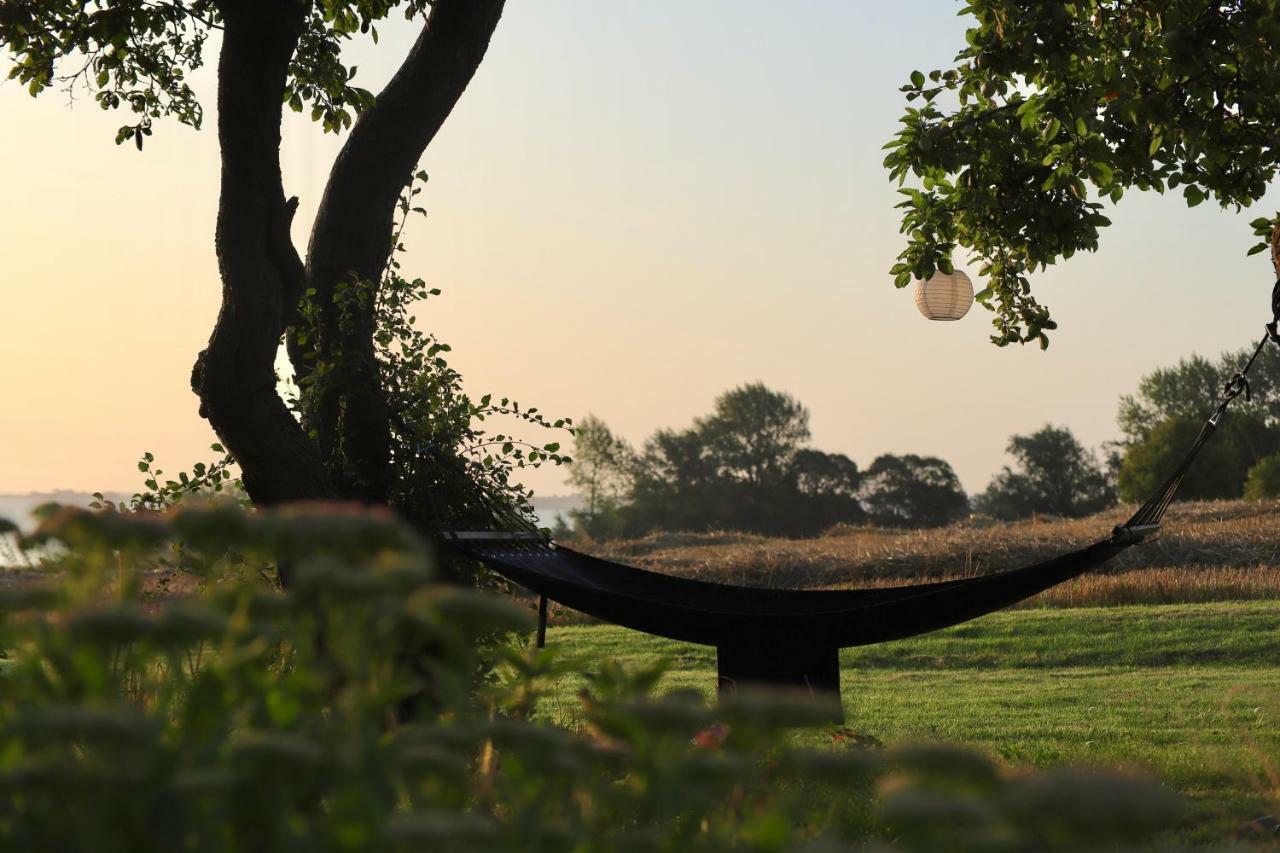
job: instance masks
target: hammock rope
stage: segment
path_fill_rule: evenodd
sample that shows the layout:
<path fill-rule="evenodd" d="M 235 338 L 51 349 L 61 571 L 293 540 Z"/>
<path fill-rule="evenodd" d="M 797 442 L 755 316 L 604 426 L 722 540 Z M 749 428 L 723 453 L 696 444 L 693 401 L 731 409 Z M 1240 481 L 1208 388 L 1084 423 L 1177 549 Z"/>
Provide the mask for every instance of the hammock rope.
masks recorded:
<path fill-rule="evenodd" d="M 1245 364 L 1231 376 L 1225 385 L 1217 407 L 1205 422 L 1196 438 L 1173 471 L 1150 498 L 1142 505 L 1128 521 L 1116 527 L 1114 536 L 1125 537 L 1132 529 L 1159 524 L 1177 492 L 1184 477 L 1203 447 L 1215 433 L 1233 401 L 1243 393 L 1246 401 L 1251 400 L 1251 388 L 1248 375 L 1268 341 L 1280 345 L 1280 279 L 1277 279 L 1272 291 L 1272 318 Z"/>

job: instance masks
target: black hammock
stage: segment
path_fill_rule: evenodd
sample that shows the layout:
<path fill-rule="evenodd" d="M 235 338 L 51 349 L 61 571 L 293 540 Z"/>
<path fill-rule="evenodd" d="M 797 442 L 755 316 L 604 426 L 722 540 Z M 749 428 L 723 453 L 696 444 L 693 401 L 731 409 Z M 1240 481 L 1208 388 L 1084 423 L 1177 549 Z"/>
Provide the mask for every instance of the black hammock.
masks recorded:
<path fill-rule="evenodd" d="M 1273 319 L 1245 366 L 1227 382 L 1222 399 L 1177 467 L 1128 521 L 1116 526 L 1109 537 L 1087 547 L 1032 565 L 996 574 L 939 582 L 881 588 L 842 590 L 778 590 L 714 583 L 667 575 L 601 559 L 553 543 L 540 532 L 454 531 L 443 534 L 448 545 L 539 595 L 538 645 L 544 643 L 547 599 L 608 622 L 671 639 L 716 646 L 719 684 L 722 692 L 744 682 L 807 688 L 816 692 L 839 692 L 838 649 L 905 638 L 955 625 L 1012 605 L 1100 566 L 1159 530 L 1160 522 L 1193 460 L 1215 431 L 1235 396 L 1251 394 L 1247 374 L 1268 340 L 1280 342 L 1276 329 L 1280 316 L 1280 280 L 1273 294 Z"/>

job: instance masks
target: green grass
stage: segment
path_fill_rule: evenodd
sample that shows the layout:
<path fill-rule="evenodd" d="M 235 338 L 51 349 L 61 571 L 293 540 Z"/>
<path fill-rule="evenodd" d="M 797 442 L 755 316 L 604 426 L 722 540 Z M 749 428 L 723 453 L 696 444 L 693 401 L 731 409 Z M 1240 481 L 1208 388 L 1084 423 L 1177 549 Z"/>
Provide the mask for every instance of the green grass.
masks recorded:
<path fill-rule="evenodd" d="M 1076 763 L 1146 768 L 1192 799 L 1195 814 L 1180 836 L 1193 841 L 1218 841 L 1248 819 L 1280 809 L 1280 602 L 1029 610 L 999 613 L 929 636 L 842 652 L 843 699 L 848 727 L 886 742 L 931 738 L 972 745 L 1017 766 Z M 610 626 L 552 628 L 548 642 L 589 662 L 603 657 L 646 663 L 663 656 L 672 662 L 662 686 L 714 691 L 715 649 L 669 641 Z M 570 697 L 579 685 L 566 678 L 544 706 L 551 716 L 573 725 Z M 828 740 L 827 732 L 797 734 L 805 741 Z"/>

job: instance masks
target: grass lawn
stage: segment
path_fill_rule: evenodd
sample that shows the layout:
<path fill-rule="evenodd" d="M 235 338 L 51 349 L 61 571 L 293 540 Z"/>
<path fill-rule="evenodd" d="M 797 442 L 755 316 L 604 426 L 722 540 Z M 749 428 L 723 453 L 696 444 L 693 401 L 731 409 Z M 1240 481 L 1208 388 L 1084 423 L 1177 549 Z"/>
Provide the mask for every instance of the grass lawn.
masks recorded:
<path fill-rule="evenodd" d="M 1075 763 L 1134 766 L 1149 769 L 1194 801 L 1194 816 L 1182 839 L 1217 842 L 1248 819 L 1280 809 L 1280 602 L 1256 602 L 1027 610 L 998 613 L 933 635 L 842 652 L 843 696 L 847 727 L 887 742 L 932 737 L 974 746 L 1018 766 Z M 715 649 L 669 641 L 610 626 L 553 627 L 547 640 L 585 663 L 605 656 L 644 663 L 663 656 L 672 662 L 663 687 L 693 687 L 711 694 L 715 684 Z M 565 679 L 544 706 L 551 717 L 572 726 L 574 679 Z M 800 740 L 828 741 L 824 731 L 797 733 Z"/>

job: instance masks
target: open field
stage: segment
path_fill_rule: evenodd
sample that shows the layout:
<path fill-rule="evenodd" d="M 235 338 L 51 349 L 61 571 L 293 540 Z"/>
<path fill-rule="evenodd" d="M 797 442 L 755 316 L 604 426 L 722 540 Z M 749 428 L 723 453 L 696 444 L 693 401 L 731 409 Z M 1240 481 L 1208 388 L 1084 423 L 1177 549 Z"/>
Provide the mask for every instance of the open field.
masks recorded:
<path fill-rule="evenodd" d="M 1080 520 L 1040 519 L 1005 524 L 975 519 L 938 529 L 910 530 L 839 526 L 820 538 L 800 540 L 774 539 L 742 533 L 656 534 L 642 539 L 591 544 L 592 553 L 674 574 L 753 586 L 819 588 L 874 586 L 967 576 L 1014 568 L 1084 546 L 1103 537 L 1134 510 L 1126 506 Z M 1129 550 L 1101 571 L 1059 587 L 1029 601 L 1026 606 L 1088 606 L 1118 604 L 1280 599 L 1280 501 L 1224 501 L 1175 504 L 1165 519 L 1165 532 L 1155 541 Z"/>
<path fill-rule="evenodd" d="M 1150 770 L 1193 801 L 1192 818 L 1174 833 L 1179 840 L 1203 843 L 1221 842 L 1245 821 L 1280 809 L 1280 602 L 1026 610 L 998 613 L 933 635 L 843 652 L 843 702 L 849 729 L 887 743 L 904 739 L 936 738 L 973 746 L 1018 766 L 1074 763 L 1133 766 Z M 602 656 L 644 664 L 665 656 L 671 663 L 663 688 L 691 687 L 710 693 L 714 688 L 714 649 L 669 641 L 610 626 L 553 628 L 548 643 L 583 659 L 586 670 Z M 573 726 L 569 699 L 578 688 L 578 680 L 566 677 L 542 706 L 549 717 Z M 831 732 L 815 731 L 797 737 L 830 743 Z"/>

